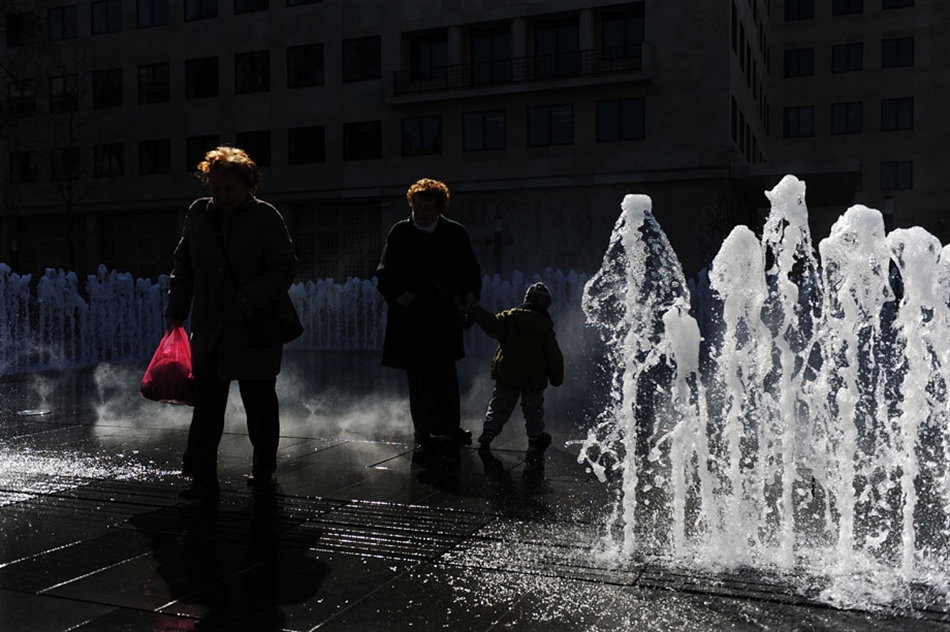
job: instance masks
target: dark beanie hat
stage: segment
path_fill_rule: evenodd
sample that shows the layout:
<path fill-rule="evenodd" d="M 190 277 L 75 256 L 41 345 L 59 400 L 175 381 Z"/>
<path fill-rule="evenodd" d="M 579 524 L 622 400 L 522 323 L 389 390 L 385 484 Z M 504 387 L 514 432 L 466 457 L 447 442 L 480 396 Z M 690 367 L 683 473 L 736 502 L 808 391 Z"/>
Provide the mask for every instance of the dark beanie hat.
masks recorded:
<path fill-rule="evenodd" d="M 527 303 L 532 303 L 541 307 L 546 308 L 550 307 L 552 300 L 550 292 L 545 284 L 539 282 L 533 284 L 527 289 L 524 300 Z"/>

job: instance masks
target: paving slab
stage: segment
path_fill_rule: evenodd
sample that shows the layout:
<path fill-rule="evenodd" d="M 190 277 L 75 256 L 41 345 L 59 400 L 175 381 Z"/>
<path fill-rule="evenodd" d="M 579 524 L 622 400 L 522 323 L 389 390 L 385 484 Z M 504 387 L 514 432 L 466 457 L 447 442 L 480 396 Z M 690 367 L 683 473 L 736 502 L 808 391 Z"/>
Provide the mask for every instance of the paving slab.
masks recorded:
<path fill-rule="evenodd" d="M 604 531 L 612 492 L 577 463 L 578 427 L 569 419 L 549 415 L 554 444 L 540 460 L 529 459 L 521 429 L 513 423 L 488 454 L 473 447 L 418 449 L 411 443 L 410 424 L 391 385 L 378 391 L 388 397 L 385 412 L 370 413 L 366 403 L 332 414 L 347 401 L 338 382 L 330 395 L 287 396 L 277 485 L 267 493 L 253 493 L 244 485 L 251 454 L 238 403 L 232 402 L 220 452 L 221 502 L 211 508 L 179 500 L 176 493 L 185 482 L 177 474 L 188 425 L 188 409 L 145 402 L 135 394 L 134 379 L 144 367 L 131 366 L 2 379 L 0 392 L 0 631 L 219 630 L 233 632 L 434 630 L 548 632 L 653 631 L 950 632 L 950 608 L 920 595 L 920 606 L 893 611 L 845 611 L 832 608 L 783 579 L 734 572 L 702 574 L 634 560 L 621 564 L 594 553 Z M 465 422 L 475 428 L 480 410 Z M 113 382 L 96 385 L 104 374 Z"/>

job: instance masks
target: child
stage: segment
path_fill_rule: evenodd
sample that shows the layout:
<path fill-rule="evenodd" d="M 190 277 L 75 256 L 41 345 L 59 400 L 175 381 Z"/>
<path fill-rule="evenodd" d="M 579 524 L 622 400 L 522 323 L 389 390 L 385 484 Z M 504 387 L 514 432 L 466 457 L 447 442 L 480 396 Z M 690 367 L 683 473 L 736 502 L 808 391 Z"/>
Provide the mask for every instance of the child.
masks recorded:
<path fill-rule="evenodd" d="M 528 288 L 522 305 L 494 315 L 477 304 L 472 308 L 472 318 L 489 336 L 498 340 L 499 345 L 492 362 L 491 375 L 495 382 L 493 394 L 487 411 L 482 434 L 478 440 L 482 449 L 487 449 L 509 419 L 520 396 L 530 449 L 541 452 L 551 444 L 551 435 L 544 431 L 543 393 L 549 382 L 554 387 L 563 384 L 564 370 L 563 357 L 557 342 L 552 320 L 547 310 L 551 303 L 551 291 L 542 283 L 535 283 Z"/>

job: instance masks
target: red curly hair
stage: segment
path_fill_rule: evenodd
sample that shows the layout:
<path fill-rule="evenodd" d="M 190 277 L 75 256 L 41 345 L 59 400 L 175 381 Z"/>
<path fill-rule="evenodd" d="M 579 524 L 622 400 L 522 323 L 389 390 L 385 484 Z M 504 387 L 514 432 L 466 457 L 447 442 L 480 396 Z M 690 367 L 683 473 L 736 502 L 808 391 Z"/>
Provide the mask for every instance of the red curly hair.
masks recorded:
<path fill-rule="evenodd" d="M 204 160 L 198 164 L 196 175 L 204 184 L 208 184 L 212 170 L 225 169 L 233 171 L 244 185 L 249 188 L 252 193 L 258 189 L 261 179 L 259 168 L 243 149 L 229 146 L 220 146 L 205 153 Z"/>
<path fill-rule="evenodd" d="M 423 199 L 437 204 L 441 213 L 448 206 L 450 195 L 449 188 L 441 181 L 429 178 L 422 178 L 409 187 L 406 193 L 406 199 L 411 207 L 415 199 Z"/>

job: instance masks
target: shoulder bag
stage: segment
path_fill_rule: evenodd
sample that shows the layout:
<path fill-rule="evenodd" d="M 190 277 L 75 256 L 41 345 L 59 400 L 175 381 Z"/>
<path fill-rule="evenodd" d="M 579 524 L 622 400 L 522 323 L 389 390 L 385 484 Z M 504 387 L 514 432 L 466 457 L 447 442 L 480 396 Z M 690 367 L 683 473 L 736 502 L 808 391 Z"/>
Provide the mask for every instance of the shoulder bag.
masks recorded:
<path fill-rule="evenodd" d="M 284 292 L 277 300 L 250 314 L 245 314 L 247 329 L 248 343 L 254 346 L 260 346 L 289 343 L 302 335 L 304 330 L 295 307 L 288 293 Z M 228 257 L 219 223 L 217 233 L 218 241 L 225 264 L 236 288 L 241 287 Z"/>

